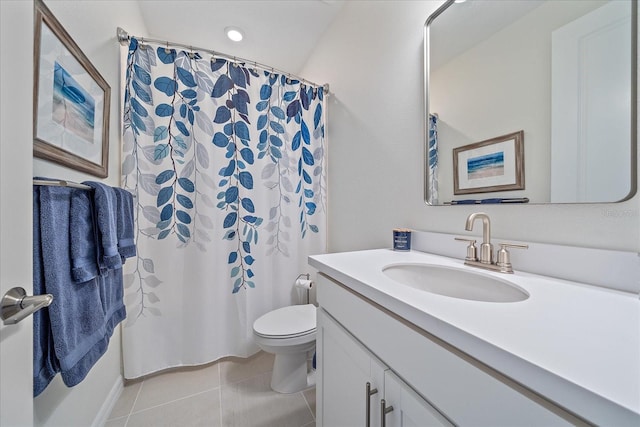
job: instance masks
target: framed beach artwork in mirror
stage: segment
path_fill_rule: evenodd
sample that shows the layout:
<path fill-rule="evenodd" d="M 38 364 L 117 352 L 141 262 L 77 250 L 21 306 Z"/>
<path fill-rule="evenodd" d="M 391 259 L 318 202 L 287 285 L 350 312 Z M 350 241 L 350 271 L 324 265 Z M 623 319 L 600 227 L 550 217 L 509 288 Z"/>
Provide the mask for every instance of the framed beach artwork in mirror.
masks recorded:
<path fill-rule="evenodd" d="M 47 7 L 41 0 L 35 0 L 34 56 L 34 156 L 57 163 L 70 168 L 103 178 L 108 177 L 108 167 L 110 87 Z"/>
<path fill-rule="evenodd" d="M 487 140 L 459 147 L 453 149 L 454 185 L 454 195 L 514 190 L 523 190 L 525 186 L 524 161 L 524 151 L 523 147 L 524 131 L 519 131 Z"/>

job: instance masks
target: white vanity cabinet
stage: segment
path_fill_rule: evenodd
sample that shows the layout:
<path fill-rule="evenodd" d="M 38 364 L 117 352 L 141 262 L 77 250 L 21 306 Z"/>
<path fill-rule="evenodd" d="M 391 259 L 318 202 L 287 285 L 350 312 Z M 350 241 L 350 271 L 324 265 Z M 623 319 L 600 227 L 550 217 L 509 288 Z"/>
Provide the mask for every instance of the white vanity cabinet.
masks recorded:
<path fill-rule="evenodd" d="M 317 394 L 321 402 L 317 411 L 317 421 L 319 425 L 336 427 L 377 426 L 385 425 L 391 427 L 399 426 L 410 427 L 452 426 L 438 412 L 419 396 L 323 310 L 318 310 L 317 351 L 319 367 L 318 374 Z M 381 423 L 384 415 L 385 424 Z"/>
<path fill-rule="evenodd" d="M 380 399 L 393 408 L 385 417 L 386 426 L 429 426 L 433 425 L 488 426 L 539 426 L 586 425 L 583 421 L 477 361 L 425 331 L 405 321 L 385 308 L 379 306 L 325 275 L 319 274 L 317 292 L 319 305 L 317 345 L 318 365 L 317 388 L 317 420 L 319 427 L 366 426 L 366 382 L 379 391 L 370 398 L 371 426 L 382 426 Z"/>

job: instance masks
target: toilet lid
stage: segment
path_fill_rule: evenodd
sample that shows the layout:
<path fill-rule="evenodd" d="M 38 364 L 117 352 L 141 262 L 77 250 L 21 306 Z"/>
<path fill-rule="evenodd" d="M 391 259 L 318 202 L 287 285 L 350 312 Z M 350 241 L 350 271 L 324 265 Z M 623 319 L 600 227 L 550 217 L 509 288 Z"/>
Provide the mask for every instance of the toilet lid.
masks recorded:
<path fill-rule="evenodd" d="M 255 333 L 262 336 L 273 337 L 290 337 L 304 335 L 316 330 L 316 307 L 312 304 L 305 305 L 297 305 L 280 308 L 267 313 L 262 316 L 255 321 L 253 327 Z"/>

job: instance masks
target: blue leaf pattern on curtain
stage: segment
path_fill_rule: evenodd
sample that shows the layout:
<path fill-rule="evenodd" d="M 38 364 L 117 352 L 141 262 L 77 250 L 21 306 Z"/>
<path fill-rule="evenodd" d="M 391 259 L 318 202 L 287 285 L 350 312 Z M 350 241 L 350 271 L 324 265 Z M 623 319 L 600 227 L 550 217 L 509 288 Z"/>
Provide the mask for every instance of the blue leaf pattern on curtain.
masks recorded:
<path fill-rule="evenodd" d="M 138 259 L 126 272 L 129 326 L 142 316 L 162 316 L 160 288 L 168 285 L 159 270 L 157 261 L 149 248 L 162 242 L 174 242 L 177 248 L 195 247 L 203 253 L 224 242 L 228 292 L 233 294 L 260 286 L 268 280 L 260 277 L 255 265 L 269 262 L 266 257 L 304 257 L 302 265 L 306 264 L 306 256 L 293 243 L 317 234 L 324 246 L 326 192 L 323 88 L 313 88 L 298 81 L 222 59 L 206 59 L 200 54 L 144 44 L 134 38 L 130 42 L 123 99 L 123 186 L 136 195 Z M 266 248 L 258 256 L 255 247 Z M 291 206 L 297 209 L 292 216 Z"/>
<path fill-rule="evenodd" d="M 428 196 L 428 203 L 433 204 L 438 204 L 438 183 L 437 179 L 438 159 L 437 116 L 429 114 L 428 119 L 428 184 L 427 182 L 429 191 Z"/>

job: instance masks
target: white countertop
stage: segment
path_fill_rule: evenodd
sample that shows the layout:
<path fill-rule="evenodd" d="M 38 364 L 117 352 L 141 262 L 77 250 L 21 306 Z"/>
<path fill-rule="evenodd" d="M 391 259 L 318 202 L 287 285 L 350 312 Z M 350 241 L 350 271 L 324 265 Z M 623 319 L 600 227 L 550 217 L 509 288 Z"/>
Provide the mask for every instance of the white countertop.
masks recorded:
<path fill-rule="evenodd" d="M 388 249 L 317 255 L 309 258 L 310 265 L 359 293 L 511 378 L 592 422 L 607 425 L 612 418 L 640 421 L 640 300 L 637 295 L 528 273 L 501 274 L 465 266 L 461 260 L 415 251 L 399 252 Z M 382 273 L 383 266 L 397 263 L 427 263 L 460 268 L 509 281 L 526 290 L 531 296 L 524 301 L 509 303 L 495 303 L 464 300 L 430 293 L 399 284 Z"/>

